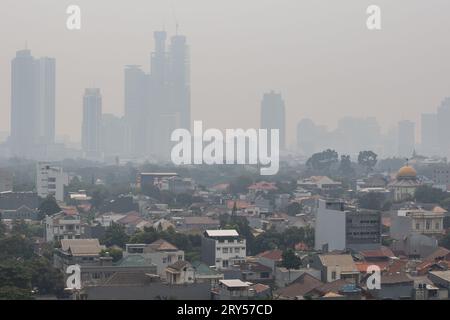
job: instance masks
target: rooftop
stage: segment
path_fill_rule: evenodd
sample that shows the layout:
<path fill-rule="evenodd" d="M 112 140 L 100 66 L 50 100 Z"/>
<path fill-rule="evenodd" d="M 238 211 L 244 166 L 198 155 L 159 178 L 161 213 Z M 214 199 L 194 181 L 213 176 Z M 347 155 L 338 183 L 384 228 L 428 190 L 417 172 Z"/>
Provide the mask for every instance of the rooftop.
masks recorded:
<path fill-rule="evenodd" d="M 237 231 L 233 229 L 229 229 L 231 230 L 206 230 L 205 232 L 207 236 L 212 237 L 238 237 L 239 235 Z"/>

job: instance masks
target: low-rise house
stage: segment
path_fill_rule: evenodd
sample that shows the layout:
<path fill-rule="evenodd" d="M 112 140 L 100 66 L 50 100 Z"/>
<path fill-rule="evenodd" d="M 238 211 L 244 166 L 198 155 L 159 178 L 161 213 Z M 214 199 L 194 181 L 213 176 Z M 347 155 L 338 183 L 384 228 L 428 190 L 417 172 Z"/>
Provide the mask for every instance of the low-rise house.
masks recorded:
<path fill-rule="evenodd" d="M 350 254 L 335 254 L 332 253 L 328 254 L 321 254 L 313 256 L 313 263 L 312 267 L 321 271 L 321 280 L 324 282 L 331 282 L 339 279 L 343 279 L 352 280 L 354 284 L 359 282 L 359 276 L 360 274 Z"/>
<path fill-rule="evenodd" d="M 68 266 L 74 265 L 78 265 L 82 266 L 87 265 L 99 265 L 101 256 L 100 255 L 102 250 L 107 248 L 99 243 L 98 239 L 61 239 L 61 248 L 55 249 L 54 258 L 54 263 L 55 267 L 64 271 L 66 270 Z"/>
<path fill-rule="evenodd" d="M 189 262 L 180 260 L 170 265 L 166 268 L 166 279 L 169 284 L 189 284 L 195 282 L 195 270 Z"/>
<path fill-rule="evenodd" d="M 134 234 L 137 230 L 143 230 L 145 226 L 146 227 L 148 226 L 152 226 L 152 224 L 141 216 L 139 212 L 131 211 L 133 212 L 128 212 L 124 217 L 118 220 L 117 219 L 117 223 L 124 226 L 125 228 L 125 232 L 130 235 Z"/>
<path fill-rule="evenodd" d="M 432 281 L 435 286 L 439 288 L 439 297 L 443 299 L 449 298 L 450 296 L 450 270 L 445 270 L 447 271 L 433 271 L 428 274 L 428 279 Z"/>
<path fill-rule="evenodd" d="M 211 284 L 211 287 L 215 287 L 219 284 L 219 280 L 223 280 L 224 278 L 224 274 L 219 272 L 218 271 L 199 261 L 194 261 L 192 265 L 195 271 L 195 281 L 198 283 L 207 283 Z"/>
<path fill-rule="evenodd" d="M 275 250 L 269 250 L 261 253 L 256 256 L 256 261 L 270 268 L 274 271 L 276 267 L 281 266 L 283 260 L 282 257 L 282 251 L 278 249 L 273 249 Z"/>
<path fill-rule="evenodd" d="M 197 216 L 193 217 L 184 217 L 177 225 L 177 230 L 184 232 L 197 232 L 201 233 L 207 230 L 212 230 L 220 228 L 220 221 L 206 216 Z"/>
<path fill-rule="evenodd" d="M 184 251 L 179 249 L 175 246 L 168 242 L 162 239 L 160 239 L 150 244 L 126 244 L 126 249 L 124 252 L 124 257 L 131 255 L 142 255 L 150 263 L 156 265 L 157 269 L 157 274 L 164 278 L 165 278 L 166 274 L 166 268 L 170 265 L 178 261 L 184 261 Z"/>
<path fill-rule="evenodd" d="M 293 283 L 297 279 L 303 275 L 308 274 L 313 277 L 317 279 L 321 279 L 321 274 L 320 270 L 315 269 L 306 267 L 307 268 L 293 269 L 288 269 L 284 267 L 275 267 L 275 284 L 278 288 L 282 288 Z"/>
<path fill-rule="evenodd" d="M 253 284 L 249 282 L 245 282 L 241 280 L 237 279 L 230 279 L 228 280 L 220 280 L 218 286 L 212 290 L 214 300 L 244 300 L 255 299 L 256 293 L 255 289 L 252 288 Z"/>
<path fill-rule="evenodd" d="M 302 300 L 309 296 L 310 293 L 316 288 L 324 284 L 323 282 L 311 275 L 307 273 L 303 273 L 302 275 L 295 280 L 289 285 L 283 288 L 276 290 L 273 294 L 274 299 L 285 300 Z"/>
<path fill-rule="evenodd" d="M 317 189 L 322 190 L 333 190 L 341 187 L 343 183 L 335 181 L 326 176 L 310 176 L 312 177 L 308 178 L 297 181 L 297 186 L 304 189 L 309 190 L 313 190 Z"/>
<path fill-rule="evenodd" d="M 374 298 L 384 300 L 412 299 L 414 295 L 414 280 L 409 277 L 406 273 L 397 273 L 393 274 L 389 273 L 390 274 L 381 274 L 381 282 L 380 289 L 368 289 L 368 291 Z"/>

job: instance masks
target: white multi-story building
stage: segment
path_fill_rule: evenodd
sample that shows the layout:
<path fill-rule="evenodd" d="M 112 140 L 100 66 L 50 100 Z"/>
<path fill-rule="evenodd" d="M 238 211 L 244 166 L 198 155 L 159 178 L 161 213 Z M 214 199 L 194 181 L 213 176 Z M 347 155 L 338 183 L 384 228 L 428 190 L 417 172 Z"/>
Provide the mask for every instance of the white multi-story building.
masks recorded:
<path fill-rule="evenodd" d="M 236 230 L 206 230 L 202 239 L 202 260 L 210 266 L 214 266 L 218 269 L 226 269 L 235 264 L 238 264 L 245 261 L 246 255 L 246 240 L 241 237 Z"/>
<path fill-rule="evenodd" d="M 66 239 L 79 239 L 83 238 L 84 232 L 84 227 L 81 223 L 79 214 L 68 214 L 64 212 L 60 212 L 51 216 L 47 216 L 45 220 L 45 238 L 46 242 L 56 241 Z"/>
<path fill-rule="evenodd" d="M 51 164 L 46 162 L 39 162 L 37 165 L 37 172 L 36 185 L 38 196 L 44 198 L 49 195 L 53 195 L 57 201 L 64 201 L 64 186 L 68 186 L 68 177 L 67 173 L 64 173 L 62 168 Z"/>

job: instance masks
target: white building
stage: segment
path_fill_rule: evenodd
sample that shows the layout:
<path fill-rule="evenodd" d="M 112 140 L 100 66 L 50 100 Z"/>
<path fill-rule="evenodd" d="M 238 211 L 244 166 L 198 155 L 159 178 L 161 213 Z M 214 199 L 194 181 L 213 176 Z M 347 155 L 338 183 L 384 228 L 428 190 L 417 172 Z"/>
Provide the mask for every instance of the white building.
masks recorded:
<path fill-rule="evenodd" d="M 44 198 L 49 195 L 53 195 L 57 201 L 64 201 L 64 186 L 68 186 L 68 177 L 67 173 L 64 173 L 62 168 L 57 166 L 52 165 L 46 162 L 39 162 L 37 165 L 37 172 L 36 185 L 38 196 Z"/>
<path fill-rule="evenodd" d="M 206 263 L 210 266 L 214 266 L 218 269 L 227 269 L 233 265 L 245 261 L 246 255 L 246 240 L 241 237 L 236 230 L 206 230 L 202 239 L 202 261 Z"/>
<path fill-rule="evenodd" d="M 45 238 L 46 242 L 56 241 L 66 239 L 81 239 L 84 232 L 84 228 L 81 223 L 80 216 L 77 214 L 68 214 L 64 212 L 60 212 L 51 216 L 47 216 L 45 220 Z"/>

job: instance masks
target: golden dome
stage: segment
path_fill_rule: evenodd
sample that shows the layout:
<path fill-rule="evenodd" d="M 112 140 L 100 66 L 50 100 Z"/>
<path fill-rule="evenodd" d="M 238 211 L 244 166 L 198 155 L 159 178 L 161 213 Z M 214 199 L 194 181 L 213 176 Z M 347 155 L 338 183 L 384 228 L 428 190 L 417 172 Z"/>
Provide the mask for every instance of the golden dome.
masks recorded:
<path fill-rule="evenodd" d="M 416 170 L 412 167 L 408 165 L 401 167 L 397 174 L 397 178 L 416 178 L 417 174 Z"/>

